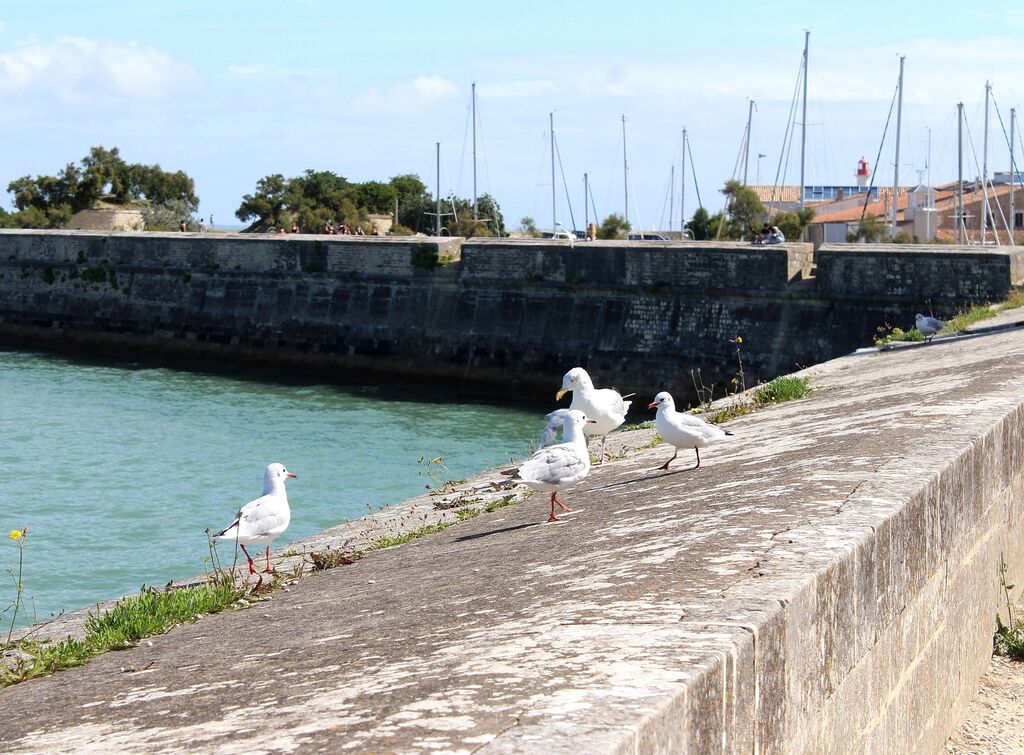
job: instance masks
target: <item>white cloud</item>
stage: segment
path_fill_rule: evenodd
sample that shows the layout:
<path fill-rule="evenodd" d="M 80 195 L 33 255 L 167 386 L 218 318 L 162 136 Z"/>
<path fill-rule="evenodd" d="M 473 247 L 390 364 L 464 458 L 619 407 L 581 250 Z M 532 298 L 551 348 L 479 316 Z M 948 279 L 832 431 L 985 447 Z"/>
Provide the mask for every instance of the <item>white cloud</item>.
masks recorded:
<path fill-rule="evenodd" d="M 364 113 L 380 113 L 389 114 L 415 112 L 421 111 L 458 95 L 460 90 L 456 83 L 436 75 L 415 78 L 410 82 L 394 86 L 385 91 L 375 87 L 357 96 L 354 100 L 354 106 L 357 111 Z"/>
<path fill-rule="evenodd" d="M 0 95 L 31 93 L 52 95 L 62 102 L 88 102 L 105 99 L 158 100 L 197 82 L 199 77 L 191 66 L 156 49 L 129 44 L 112 44 L 79 37 L 61 37 L 51 43 L 29 42 L 0 54 Z"/>

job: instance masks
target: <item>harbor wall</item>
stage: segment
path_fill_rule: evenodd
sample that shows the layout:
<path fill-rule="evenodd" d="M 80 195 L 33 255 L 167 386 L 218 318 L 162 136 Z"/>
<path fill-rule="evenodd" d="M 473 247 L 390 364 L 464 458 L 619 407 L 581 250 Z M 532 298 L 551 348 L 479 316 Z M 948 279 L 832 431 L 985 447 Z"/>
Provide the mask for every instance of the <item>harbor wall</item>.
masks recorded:
<path fill-rule="evenodd" d="M 718 396 L 741 367 L 747 384 L 825 360 L 869 342 L 876 328 L 886 323 L 910 327 L 916 310 L 944 316 L 966 303 L 1002 299 L 1024 270 L 1017 252 L 877 246 L 852 248 L 791 244 L 763 247 L 737 243 L 590 242 L 573 244 L 548 240 L 461 239 L 18 231 L 0 233 L 0 342 L 27 347 L 73 349 L 124 356 L 195 361 L 211 366 L 245 364 L 274 367 L 335 380 L 424 378 L 487 393 L 515 388 L 522 398 L 546 398 L 567 367 L 583 364 L 602 383 L 645 394 L 665 387 L 684 395 L 692 386 L 691 370 L 700 369 L 705 382 L 719 381 Z"/>

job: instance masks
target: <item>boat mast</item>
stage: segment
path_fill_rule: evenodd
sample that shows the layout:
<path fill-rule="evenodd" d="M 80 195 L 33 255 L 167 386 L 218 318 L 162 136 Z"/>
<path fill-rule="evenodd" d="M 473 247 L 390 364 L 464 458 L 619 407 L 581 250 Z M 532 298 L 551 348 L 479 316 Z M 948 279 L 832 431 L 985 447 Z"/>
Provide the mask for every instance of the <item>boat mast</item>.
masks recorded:
<path fill-rule="evenodd" d="M 589 184 L 588 173 L 584 172 L 584 193 L 585 215 L 585 227 L 586 231 L 589 231 L 589 208 L 588 204 L 589 198 Z"/>
<path fill-rule="evenodd" d="M 674 197 L 674 164 L 670 166 L 670 186 L 669 209 L 669 233 L 673 230 Z"/>
<path fill-rule="evenodd" d="M 1014 232 L 1016 227 L 1015 218 L 1015 190 L 1016 180 L 1015 157 L 1015 123 L 1016 119 L 1015 112 L 1016 108 L 1010 108 L 1010 148 L 1011 186 L 1009 202 L 1009 223 L 1010 227 L 1009 231 L 1010 245 L 1015 246 L 1015 237 Z"/>
<path fill-rule="evenodd" d="M 805 46 L 803 56 L 803 87 L 802 120 L 801 155 L 800 180 L 800 209 L 803 210 L 805 206 L 804 188 L 805 184 L 805 165 L 806 143 L 807 107 L 808 73 L 809 47 L 809 30 L 805 30 Z"/>
<path fill-rule="evenodd" d="M 622 114 L 621 119 L 622 123 L 623 145 L 623 159 L 624 181 L 624 220 L 626 225 L 628 225 L 628 166 L 626 150 L 626 131 L 625 127 L 626 121 L 626 116 Z"/>
<path fill-rule="evenodd" d="M 896 234 L 897 222 L 899 175 L 899 168 L 901 133 L 901 122 L 903 91 L 903 79 L 905 56 L 900 55 L 900 69 L 898 83 L 897 114 L 894 171 L 894 179 L 892 201 L 891 236 L 895 237 Z"/>
<path fill-rule="evenodd" d="M 987 168 L 988 142 L 989 118 L 989 105 L 991 86 L 989 82 L 986 82 L 985 89 L 985 101 L 984 124 L 982 176 L 981 187 L 983 195 L 982 200 L 981 239 L 981 243 L 984 247 L 987 241 L 987 227 L 988 213 L 987 190 L 988 183 Z"/>
<path fill-rule="evenodd" d="M 685 127 L 682 132 L 682 158 L 681 167 L 680 190 L 680 215 L 681 231 L 685 231 L 685 183 L 686 163 L 687 141 L 687 131 Z"/>
<path fill-rule="evenodd" d="M 552 231 L 557 232 L 556 204 L 556 189 L 555 166 L 555 139 L 553 121 L 553 111 L 549 114 L 551 150 L 551 169 L 552 191 Z"/>
<path fill-rule="evenodd" d="M 748 118 L 746 126 L 746 130 L 744 150 L 744 161 L 743 184 L 744 186 L 748 185 L 748 174 L 749 162 L 752 116 L 755 103 L 752 99 L 749 101 L 748 114 Z"/>
<path fill-rule="evenodd" d="M 440 142 L 436 142 L 436 209 L 435 236 L 441 236 L 441 204 L 440 181 Z"/>
<path fill-rule="evenodd" d="M 957 105 L 958 117 L 958 178 L 957 201 L 958 210 L 957 219 L 958 243 L 962 245 L 965 243 L 965 225 L 963 197 L 964 186 L 963 179 L 963 143 L 962 139 L 963 115 L 963 103 L 959 101 Z"/>
<path fill-rule="evenodd" d="M 476 81 L 471 83 L 471 105 L 473 126 L 472 131 L 473 193 L 473 217 L 474 221 L 478 220 L 477 174 L 477 158 L 476 135 Z"/>

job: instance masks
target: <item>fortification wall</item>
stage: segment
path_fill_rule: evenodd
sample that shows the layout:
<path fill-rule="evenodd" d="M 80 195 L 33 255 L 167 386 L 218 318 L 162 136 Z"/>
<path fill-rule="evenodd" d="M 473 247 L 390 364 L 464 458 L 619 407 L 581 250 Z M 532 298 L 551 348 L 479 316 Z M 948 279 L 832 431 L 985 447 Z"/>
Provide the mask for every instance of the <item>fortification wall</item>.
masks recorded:
<path fill-rule="evenodd" d="M 1018 254 L 909 250 L 905 247 L 823 248 L 817 257 L 818 279 L 811 276 L 814 259 L 809 245 L 792 244 L 764 247 L 733 243 L 588 242 L 346 237 L 0 231 L 0 338 L 3 342 L 154 357 L 294 367 L 332 379 L 409 376 L 449 380 L 484 391 L 516 389 L 524 398 L 545 397 L 567 367 L 578 364 L 625 390 L 648 393 L 666 386 L 683 395 L 692 387 L 690 370 L 700 369 L 707 382 L 722 381 L 738 372 L 735 337 L 742 336 L 743 368 L 748 381 L 764 379 L 847 352 L 866 343 L 879 325 L 887 322 L 910 327 L 915 310 L 928 309 L 940 315 L 965 302 L 1001 298 L 1022 273 Z"/>

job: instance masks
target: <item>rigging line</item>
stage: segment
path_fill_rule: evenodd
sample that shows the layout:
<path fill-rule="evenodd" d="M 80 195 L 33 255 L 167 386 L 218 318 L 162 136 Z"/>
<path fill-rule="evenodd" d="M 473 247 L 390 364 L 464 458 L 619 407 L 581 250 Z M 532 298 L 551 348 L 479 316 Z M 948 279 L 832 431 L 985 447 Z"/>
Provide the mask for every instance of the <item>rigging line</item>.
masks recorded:
<path fill-rule="evenodd" d="M 446 161 L 442 158 L 441 163 L 442 170 L 448 187 L 448 196 L 445 201 L 450 205 L 452 211 L 450 214 L 453 219 L 453 224 L 457 226 L 458 218 L 454 194 L 452 187 L 450 176 L 448 172 Z M 448 227 L 449 235 L 453 235 L 451 227 Z M 444 213 L 445 216 L 450 213 Z"/>
<path fill-rule="evenodd" d="M 694 187 L 698 202 L 698 207 L 703 210 L 703 207 L 700 195 L 699 186 L 697 183 L 694 161 L 692 153 L 692 149 L 690 145 L 688 138 L 686 144 L 686 149 L 689 155 L 691 171 L 693 177 Z"/>
<path fill-rule="evenodd" d="M 1011 236 L 1009 244 L 1013 245 L 1012 232 L 1006 217 L 1001 203 L 998 202 L 995 193 L 994 181 L 991 177 L 988 184 L 992 187 L 993 203 L 998 208 L 1000 217 L 1007 232 Z M 1010 142 L 1009 137 L 994 95 L 991 95 L 992 101 L 1004 138 L 1008 151 L 1010 148 Z M 993 230 L 995 230 L 994 215 L 993 217 Z M 1014 178 L 1011 174 L 1011 187 Z M 1011 172 L 1013 162 L 1011 157 Z"/>
<path fill-rule="evenodd" d="M 976 173 L 979 178 L 977 183 L 981 183 L 980 179 L 982 175 L 981 167 L 970 130 L 968 124 L 966 114 L 964 116 L 964 127 L 968 137 L 968 142 L 974 162 Z M 995 236 L 997 245 L 999 244 L 998 230 L 993 221 L 992 229 Z M 982 183 L 981 188 L 987 200 L 988 195 L 986 186 Z M 988 208 L 990 219 L 992 219 L 991 212 L 991 204 Z"/>
<path fill-rule="evenodd" d="M 663 196 L 663 205 L 659 222 L 659 228 L 654 230 L 659 230 L 665 227 L 665 220 L 666 208 L 670 208 L 669 199 L 669 194 L 674 185 L 674 164 L 670 170 L 670 174 L 665 185 Z"/>
<path fill-rule="evenodd" d="M 464 123 L 464 129 L 460 157 L 457 188 L 461 194 L 461 187 L 464 174 L 465 164 L 465 155 L 471 117 L 471 109 L 468 105 L 466 108 L 466 115 Z"/>
<path fill-rule="evenodd" d="M 557 138 L 554 138 L 554 145 L 556 154 L 563 183 L 563 187 L 569 212 L 573 230 L 574 232 L 578 229 L 576 227 L 572 205 L 569 195 L 560 153 L 558 146 Z"/>
<path fill-rule="evenodd" d="M 734 168 L 731 176 L 732 180 L 738 180 L 739 169 L 746 144 L 749 138 L 746 126 L 744 128 L 744 132 L 734 164 Z"/>
<path fill-rule="evenodd" d="M 783 168 L 784 160 L 788 165 L 788 154 L 795 131 L 796 106 L 803 74 L 803 59 L 801 55 L 801 61 L 798 71 L 783 139 L 783 144 L 774 180 L 769 209 L 771 204 L 781 202 L 778 195 L 780 183 L 780 174 L 784 176 Z"/>
<path fill-rule="evenodd" d="M 591 187 L 590 194 L 590 198 L 591 208 L 594 214 L 594 222 L 595 226 L 599 226 L 601 223 L 594 200 L 593 191 Z"/>
<path fill-rule="evenodd" d="M 884 145 L 896 100 L 899 89 L 899 84 L 896 85 L 890 106 L 876 158 L 875 165 L 875 171 L 871 173 L 871 177 L 865 197 L 865 201 L 859 221 L 863 221 L 870 201 L 872 191 L 877 173 L 879 162 Z M 895 203 L 898 199 L 894 196 L 892 201 Z"/>

